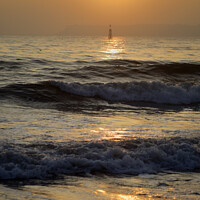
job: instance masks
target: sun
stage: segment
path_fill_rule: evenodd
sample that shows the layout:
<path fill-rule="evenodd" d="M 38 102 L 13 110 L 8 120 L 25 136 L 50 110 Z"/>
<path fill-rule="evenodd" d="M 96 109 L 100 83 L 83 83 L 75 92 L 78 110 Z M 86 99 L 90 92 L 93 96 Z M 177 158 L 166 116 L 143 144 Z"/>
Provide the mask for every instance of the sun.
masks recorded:
<path fill-rule="evenodd" d="M 104 7 L 105 9 L 108 8 L 112 10 L 118 8 L 122 7 L 121 8 L 127 5 L 132 1 L 130 0 L 95 0 L 97 1 L 92 0 L 94 4 L 95 4 L 101 7 Z"/>

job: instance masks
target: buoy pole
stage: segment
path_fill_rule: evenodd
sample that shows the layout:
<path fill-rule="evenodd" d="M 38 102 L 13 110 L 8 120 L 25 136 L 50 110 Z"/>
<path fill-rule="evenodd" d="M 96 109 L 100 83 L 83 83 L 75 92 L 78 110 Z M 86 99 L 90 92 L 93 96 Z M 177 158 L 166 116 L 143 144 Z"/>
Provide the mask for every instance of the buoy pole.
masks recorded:
<path fill-rule="evenodd" d="M 109 28 L 109 32 L 108 39 L 112 39 L 112 29 L 110 24 Z"/>

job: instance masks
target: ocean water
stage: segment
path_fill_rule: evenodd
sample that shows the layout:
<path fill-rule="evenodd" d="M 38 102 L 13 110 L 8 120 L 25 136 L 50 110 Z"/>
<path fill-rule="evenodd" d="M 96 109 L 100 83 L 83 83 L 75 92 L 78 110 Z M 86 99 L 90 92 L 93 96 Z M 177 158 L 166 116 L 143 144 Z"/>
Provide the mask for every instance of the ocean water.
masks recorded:
<path fill-rule="evenodd" d="M 110 41 L 106 37 L 14 36 L 0 36 L 0 199 L 117 199 L 121 200 L 134 199 L 200 199 L 200 73 L 200 38 L 169 38 L 115 37 Z"/>

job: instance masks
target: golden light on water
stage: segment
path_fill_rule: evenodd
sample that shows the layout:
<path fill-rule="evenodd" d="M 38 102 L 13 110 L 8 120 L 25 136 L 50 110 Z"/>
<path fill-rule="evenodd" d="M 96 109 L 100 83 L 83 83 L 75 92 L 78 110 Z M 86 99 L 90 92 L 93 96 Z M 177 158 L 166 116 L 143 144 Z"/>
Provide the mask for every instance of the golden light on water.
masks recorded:
<path fill-rule="evenodd" d="M 114 37 L 114 38 L 110 40 L 106 40 L 103 46 L 103 48 L 101 52 L 104 54 L 103 59 L 121 59 L 123 54 L 125 50 L 125 40 L 123 38 L 119 37 Z"/>
<path fill-rule="evenodd" d="M 117 200 L 140 200 L 145 199 L 147 198 L 143 198 L 141 195 L 139 198 L 138 193 L 137 195 L 134 191 L 133 194 L 117 193 L 115 190 L 115 192 L 103 190 L 104 189 L 97 189 L 94 193 L 98 196 L 103 196 L 109 199 L 114 200 L 114 199 Z M 147 192 L 146 190 L 144 188 L 144 192 Z M 149 197 L 150 199 L 150 195 L 148 195 Z M 148 192 L 148 194 L 149 192 L 148 190 Z"/>
<path fill-rule="evenodd" d="M 126 136 L 127 136 L 128 132 L 126 129 L 118 128 L 113 130 L 104 128 L 98 128 L 100 129 L 92 130 L 91 129 L 91 134 L 96 134 L 101 135 L 101 139 L 120 139 Z"/>
<path fill-rule="evenodd" d="M 101 189 L 98 189 L 97 192 L 104 193 L 105 194 L 107 192 Z"/>
<path fill-rule="evenodd" d="M 140 199 L 136 196 L 128 195 L 124 195 L 120 194 L 119 196 L 118 194 L 119 199 L 124 200 L 135 200 Z"/>

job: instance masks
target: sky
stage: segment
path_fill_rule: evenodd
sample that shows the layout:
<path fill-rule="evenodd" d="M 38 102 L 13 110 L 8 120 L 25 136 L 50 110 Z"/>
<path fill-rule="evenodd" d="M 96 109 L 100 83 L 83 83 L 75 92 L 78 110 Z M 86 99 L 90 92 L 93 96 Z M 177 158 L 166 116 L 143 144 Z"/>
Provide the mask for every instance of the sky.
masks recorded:
<path fill-rule="evenodd" d="M 16 34 L 17 33 L 56 33 L 63 29 L 69 25 L 106 25 L 110 24 L 117 25 L 150 24 L 183 24 L 196 25 L 200 23 L 200 0 L 0 0 L 0 33 Z"/>

